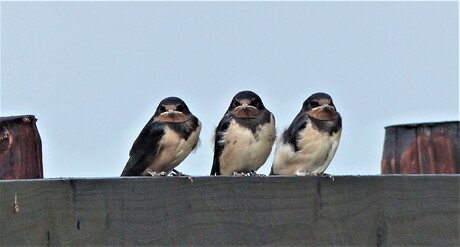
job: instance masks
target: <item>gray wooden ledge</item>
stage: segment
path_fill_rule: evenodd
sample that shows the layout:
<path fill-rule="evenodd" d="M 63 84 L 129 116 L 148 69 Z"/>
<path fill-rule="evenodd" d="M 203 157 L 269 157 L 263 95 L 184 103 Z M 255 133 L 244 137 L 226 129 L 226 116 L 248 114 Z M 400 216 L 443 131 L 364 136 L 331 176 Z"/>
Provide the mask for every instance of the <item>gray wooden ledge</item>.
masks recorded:
<path fill-rule="evenodd" d="M 460 244 L 460 211 L 459 207 L 460 175 L 433 176 L 337 176 L 334 181 L 328 178 L 306 177 L 194 177 L 193 181 L 185 177 L 76 179 L 12 180 L 0 181 L 0 245 L 41 245 L 45 246 L 78 245 L 243 245 L 356 245 L 379 246 L 410 245 L 452 246 Z M 19 211 L 14 210 L 15 194 Z"/>

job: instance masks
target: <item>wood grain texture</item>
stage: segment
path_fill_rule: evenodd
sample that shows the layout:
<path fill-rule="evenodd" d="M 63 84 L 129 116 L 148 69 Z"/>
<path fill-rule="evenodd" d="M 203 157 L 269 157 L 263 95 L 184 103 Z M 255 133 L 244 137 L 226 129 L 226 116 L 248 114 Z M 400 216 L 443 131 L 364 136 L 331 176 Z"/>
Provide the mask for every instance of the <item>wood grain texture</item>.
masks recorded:
<path fill-rule="evenodd" d="M 373 176 L 357 177 L 353 176 L 335 177 L 334 181 L 328 178 L 308 177 L 195 177 L 192 181 L 184 177 L 136 178 L 29 180 L 16 181 L 12 180 L 0 181 L 0 245 L 37 245 L 41 246 L 90 245 L 116 246 L 121 245 L 192 245 L 196 246 L 209 245 L 273 245 L 282 246 L 355 245 L 378 246 L 410 245 L 451 246 L 460 244 L 460 217 L 459 200 L 460 176 L 454 175 L 438 176 Z M 14 199 L 16 193 L 20 212 L 14 213 Z"/>

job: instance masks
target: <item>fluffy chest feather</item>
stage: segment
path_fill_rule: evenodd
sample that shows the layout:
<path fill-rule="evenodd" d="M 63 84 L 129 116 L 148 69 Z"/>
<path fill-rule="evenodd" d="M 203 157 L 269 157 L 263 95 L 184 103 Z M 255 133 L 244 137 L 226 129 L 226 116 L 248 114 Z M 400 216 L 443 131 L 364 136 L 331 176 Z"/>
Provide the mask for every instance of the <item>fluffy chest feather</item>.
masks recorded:
<path fill-rule="evenodd" d="M 157 155 L 149 167 L 153 171 L 159 172 L 164 171 L 169 172 L 182 162 L 190 153 L 196 146 L 199 140 L 199 135 L 201 128 L 200 124 L 196 129 L 196 130 L 191 133 L 187 140 L 180 137 L 177 132 L 167 127 L 163 136 L 160 142 L 160 147 Z"/>
<path fill-rule="evenodd" d="M 286 143 L 280 142 L 276 151 L 274 163 L 273 167 L 277 174 L 284 175 L 304 175 L 310 173 L 320 173 L 324 172 L 332 160 L 338 147 L 341 134 L 341 130 L 331 135 L 329 133 L 320 131 L 312 127 L 311 123 L 308 123 L 306 127 L 298 133 L 297 145 L 299 149 L 296 153 L 292 145 Z"/>
<path fill-rule="evenodd" d="M 235 120 L 232 119 L 227 131 L 218 133 L 221 137 L 219 144 L 225 146 L 219 159 L 220 165 L 220 170 L 222 175 L 231 175 L 235 172 L 246 172 L 255 171 L 261 167 L 265 162 L 269 155 L 276 136 L 275 126 L 273 117 L 271 117 L 270 122 L 258 126 L 254 133 L 248 128 L 243 127 L 237 124 Z"/>

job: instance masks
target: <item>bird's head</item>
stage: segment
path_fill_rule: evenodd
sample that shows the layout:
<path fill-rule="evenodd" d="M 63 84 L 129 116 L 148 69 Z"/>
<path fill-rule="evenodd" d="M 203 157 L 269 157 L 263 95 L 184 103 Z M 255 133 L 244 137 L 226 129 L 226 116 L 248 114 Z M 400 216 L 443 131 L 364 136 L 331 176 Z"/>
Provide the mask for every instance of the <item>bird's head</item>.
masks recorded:
<path fill-rule="evenodd" d="M 320 120 L 327 121 L 332 120 L 338 117 L 338 113 L 333 102 L 331 97 L 328 94 L 319 92 L 321 93 L 316 93 L 307 98 L 303 103 L 302 112 L 306 114 L 310 117 Z"/>
<path fill-rule="evenodd" d="M 163 99 L 160 103 L 157 108 L 154 116 L 154 120 L 160 122 L 184 122 L 190 119 L 192 115 L 184 101 L 177 97 L 170 97 Z"/>
<path fill-rule="evenodd" d="M 255 118 L 260 115 L 265 108 L 260 97 L 252 91 L 241 91 L 234 96 L 230 105 L 227 111 L 234 116 L 240 118 Z"/>

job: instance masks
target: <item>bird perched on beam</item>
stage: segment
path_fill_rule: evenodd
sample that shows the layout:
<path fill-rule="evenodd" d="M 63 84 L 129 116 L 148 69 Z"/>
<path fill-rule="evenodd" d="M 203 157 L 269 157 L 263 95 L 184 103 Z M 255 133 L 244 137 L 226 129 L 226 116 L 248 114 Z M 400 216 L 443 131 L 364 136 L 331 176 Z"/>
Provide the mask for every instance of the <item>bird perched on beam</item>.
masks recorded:
<path fill-rule="evenodd" d="M 167 175 L 187 157 L 191 151 L 197 147 L 199 140 L 199 136 L 201 129 L 201 124 L 197 117 L 192 114 L 184 101 L 176 97 L 169 97 L 162 100 L 159 104 L 153 116 L 145 126 L 135 141 L 130 151 L 130 157 L 121 175 L 124 176 Z"/>
<path fill-rule="evenodd" d="M 337 111 L 331 97 L 325 93 L 315 93 L 305 100 L 301 110 L 290 125 L 279 138 L 275 151 L 274 160 L 271 170 L 270 175 L 307 175 L 311 174 L 318 175 L 322 175 L 332 160 L 336 152 L 339 142 L 342 130 L 342 120 L 340 115 Z"/>
<path fill-rule="evenodd" d="M 243 91 L 238 93 L 234 96 L 226 113 L 216 128 L 215 132 L 214 155 L 211 175 L 243 175 L 254 174 L 266 161 L 271 151 L 274 142 L 276 138 L 275 121 L 273 114 L 266 109 L 260 97 L 252 91 Z"/>

